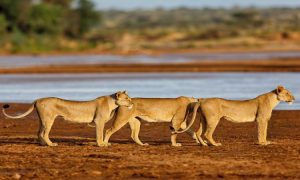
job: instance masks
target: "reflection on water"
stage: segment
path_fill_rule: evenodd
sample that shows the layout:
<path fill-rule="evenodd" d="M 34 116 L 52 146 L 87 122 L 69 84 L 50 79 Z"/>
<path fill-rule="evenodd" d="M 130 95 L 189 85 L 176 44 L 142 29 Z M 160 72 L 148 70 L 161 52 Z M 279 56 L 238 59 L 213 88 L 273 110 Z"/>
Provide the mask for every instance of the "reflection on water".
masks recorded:
<path fill-rule="evenodd" d="M 281 84 L 285 86 L 293 92 L 296 98 L 296 103 L 289 107 L 286 103 L 281 103 L 277 109 L 300 109 L 300 102 L 297 97 L 300 97 L 300 73 L 134 73 L 126 74 L 121 73 L 117 74 L 49 74 L 27 75 L 0 75 L 0 102 L 31 102 L 35 99 L 43 97 L 54 96 L 74 100 L 87 100 L 95 98 L 99 96 L 110 94 L 119 90 L 127 90 L 132 97 L 175 97 L 183 95 L 197 97 L 219 97 L 233 99 L 244 99 L 256 97 L 258 95 L 273 90 L 277 85 Z"/>
<path fill-rule="evenodd" d="M 166 54 L 158 56 L 144 55 L 121 56 L 115 55 L 84 55 L 52 56 L 0 56 L 0 67 L 3 68 L 21 67 L 49 65 L 76 64 L 94 64 L 117 63 L 125 64 L 128 63 L 176 63 L 193 61 L 214 60 L 214 61 L 221 60 L 257 60 L 279 58 L 296 58 L 300 57 L 300 52 L 294 51 L 287 51 L 285 52 L 246 52 L 214 53 L 204 53 L 200 52 L 192 53 L 178 53 Z"/>

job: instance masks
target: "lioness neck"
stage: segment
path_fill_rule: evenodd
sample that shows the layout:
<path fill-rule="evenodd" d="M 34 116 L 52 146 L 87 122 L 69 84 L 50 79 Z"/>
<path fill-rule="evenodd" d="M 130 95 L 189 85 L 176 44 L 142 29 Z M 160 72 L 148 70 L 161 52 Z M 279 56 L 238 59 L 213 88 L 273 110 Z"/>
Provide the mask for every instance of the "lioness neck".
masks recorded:
<path fill-rule="evenodd" d="M 280 102 L 278 99 L 277 94 L 273 91 L 270 92 L 265 94 L 268 98 L 269 102 L 270 105 L 273 110 Z"/>
<path fill-rule="evenodd" d="M 110 101 L 109 105 L 110 103 L 110 108 L 114 110 L 115 109 L 119 107 L 116 103 L 117 100 L 115 99 L 111 99 L 110 97 Z"/>

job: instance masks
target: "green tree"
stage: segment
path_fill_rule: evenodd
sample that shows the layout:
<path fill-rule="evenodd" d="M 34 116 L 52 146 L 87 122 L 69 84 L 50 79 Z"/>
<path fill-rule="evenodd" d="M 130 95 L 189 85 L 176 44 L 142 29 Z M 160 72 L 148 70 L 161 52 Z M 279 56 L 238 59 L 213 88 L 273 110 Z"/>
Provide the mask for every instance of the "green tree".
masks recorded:
<path fill-rule="evenodd" d="M 6 33 L 7 27 L 7 22 L 5 16 L 2 14 L 0 14 L 0 35 L 2 35 Z"/>
<path fill-rule="evenodd" d="M 8 21 L 7 20 L 8 24 L 7 23 L 8 28 L 12 30 L 14 27 L 18 27 L 19 29 L 26 30 L 26 27 L 27 15 L 29 11 L 31 3 L 31 0 L 0 0 L 0 13 L 4 15 Z"/>
<path fill-rule="evenodd" d="M 54 5 L 58 5 L 66 9 L 70 9 L 71 7 L 71 3 L 72 5 L 73 0 L 42 0 L 43 3 L 53 4 Z"/>
<path fill-rule="evenodd" d="M 0 3 L 0 13 L 4 14 L 8 20 L 9 19 L 11 20 L 9 21 L 16 22 L 17 19 L 20 11 L 20 6 L 21 0 L 1 0 Z"/>
<path fill-rule="evenodd" d="M 239 11 L 235 12 L 232 14 L 233 22 L 236 25 L 242 27 L 251 27 L 262 26 L 264 23 L 262 19 L 261 20 L 260 15 L 258 11 L 250 9 L 250 10 Z"/>
<path fill-rule="evenodd" d="M 77 12 L 79 16 L 79 33 L 82 35 L 92 28 L 94 26 L 99 23 L 100 17 L 100 13 L 95 10 L 93 2 L 89 0 L 79 0 L 78 5 Z"/>
<path fill-rule="evenodd" d="M 31 30 L 36 33 L 61 34 L 63 30 L 64 24 L 63 26 L 64 14 L 64 10 L 59 6 L 48 4 L 38 4 L 33 6 L 32 7 L 30 13 L 29 21 L 29 25 Z"/>

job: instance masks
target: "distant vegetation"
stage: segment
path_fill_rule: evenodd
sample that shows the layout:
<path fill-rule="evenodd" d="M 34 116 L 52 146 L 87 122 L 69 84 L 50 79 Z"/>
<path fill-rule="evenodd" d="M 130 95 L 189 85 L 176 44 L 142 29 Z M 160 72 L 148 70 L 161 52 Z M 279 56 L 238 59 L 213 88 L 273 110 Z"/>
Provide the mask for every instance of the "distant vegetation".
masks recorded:
<path fill-rule="evenodd" d="M 181 8 L 169 10 L 162 9 L 125 11 L 113 10 L 100 12 L 96 10 L 91 0 L 43 0 L 39 1 L 23 0 L 0 0 L 0 51 L 14 53 L 23 52 L 34 53 L 56 51 L 81 51 L 92 49 L 99 51 L 118 51 L 127 52 L 134 51 L 138 52 L 146 50 L 165 49 L 213 48 L 240 47 L 255 48 L 267 45 L 278 44 L 282 44 L 282 42 L 290 42 L 295 46 L 300 46 L 300 8 L 268 8 L 264 9 L 252 8 L 212 9 L 207 8 L 201 9 L 195 9 Z"/>
<path fill-rule="evenodd" d="M 80 49 L 81 45 L 77 42 L 84 39 L 84 35 L 90 31 L 94 27 L 101 23 L 100 14 L 99 12 L 95 10 L 94 5 L 90 0 L 42 0 L 38 1 L 28 0 L 0 0 L 0 45 L 5 51 L 5 49 L 11 52 L 37 52 L 35 53 L 46 51 L 65 51 L 75 49 Z M 88 42 L 82 46 L 90 44 Z"/>

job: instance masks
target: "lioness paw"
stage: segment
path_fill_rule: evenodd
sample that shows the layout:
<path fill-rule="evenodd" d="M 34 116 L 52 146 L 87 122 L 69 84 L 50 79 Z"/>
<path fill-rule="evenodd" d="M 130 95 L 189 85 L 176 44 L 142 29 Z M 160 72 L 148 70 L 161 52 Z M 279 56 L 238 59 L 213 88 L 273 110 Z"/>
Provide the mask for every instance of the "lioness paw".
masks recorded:
<path fill-rule="evenodd" d="M 210 143 L 211 146 L 222 146 L 222 144 L 220 143 Z"/>
<path fill-rule="evenodd" d="M 204 146 L 208 146 L 208 143 L 205 141 L 201 142 L 200 141 L 200 145 Z"/>
<path fill-rule="evenodd" d="M 198 141 L 198 139 L 196 133 L 194 131 L 192 138 L 197 141 Z"/>
<path fill-rule="evenodd" d="M 272 141 L 267 141 L 265 142 L 259 142 L 258 145 L 263 145 L 263 146 L 272 144 L 274 144 L 270 142 Z"/>
<path fill-rule="evenodd" d="M 102 142 L 104 143 L 98 143 L 96 144 L 100 147 L 106 147 L 111 145 L 111 143 L 106 143 Z"/>
<path fill-rule="evenodd" d="M 50 144 L 48 145 L 50 146 L 54 146 L 52 147 L 57 146 L 59 145 L 56 143 L 52 143 Z"/>
<path fill-rule="evenodd" d="M 172 146 L 177 147 L 181 147 L 182 146 L 181 143 L 174 143 L 176 144 L 172 144 Z"/>

